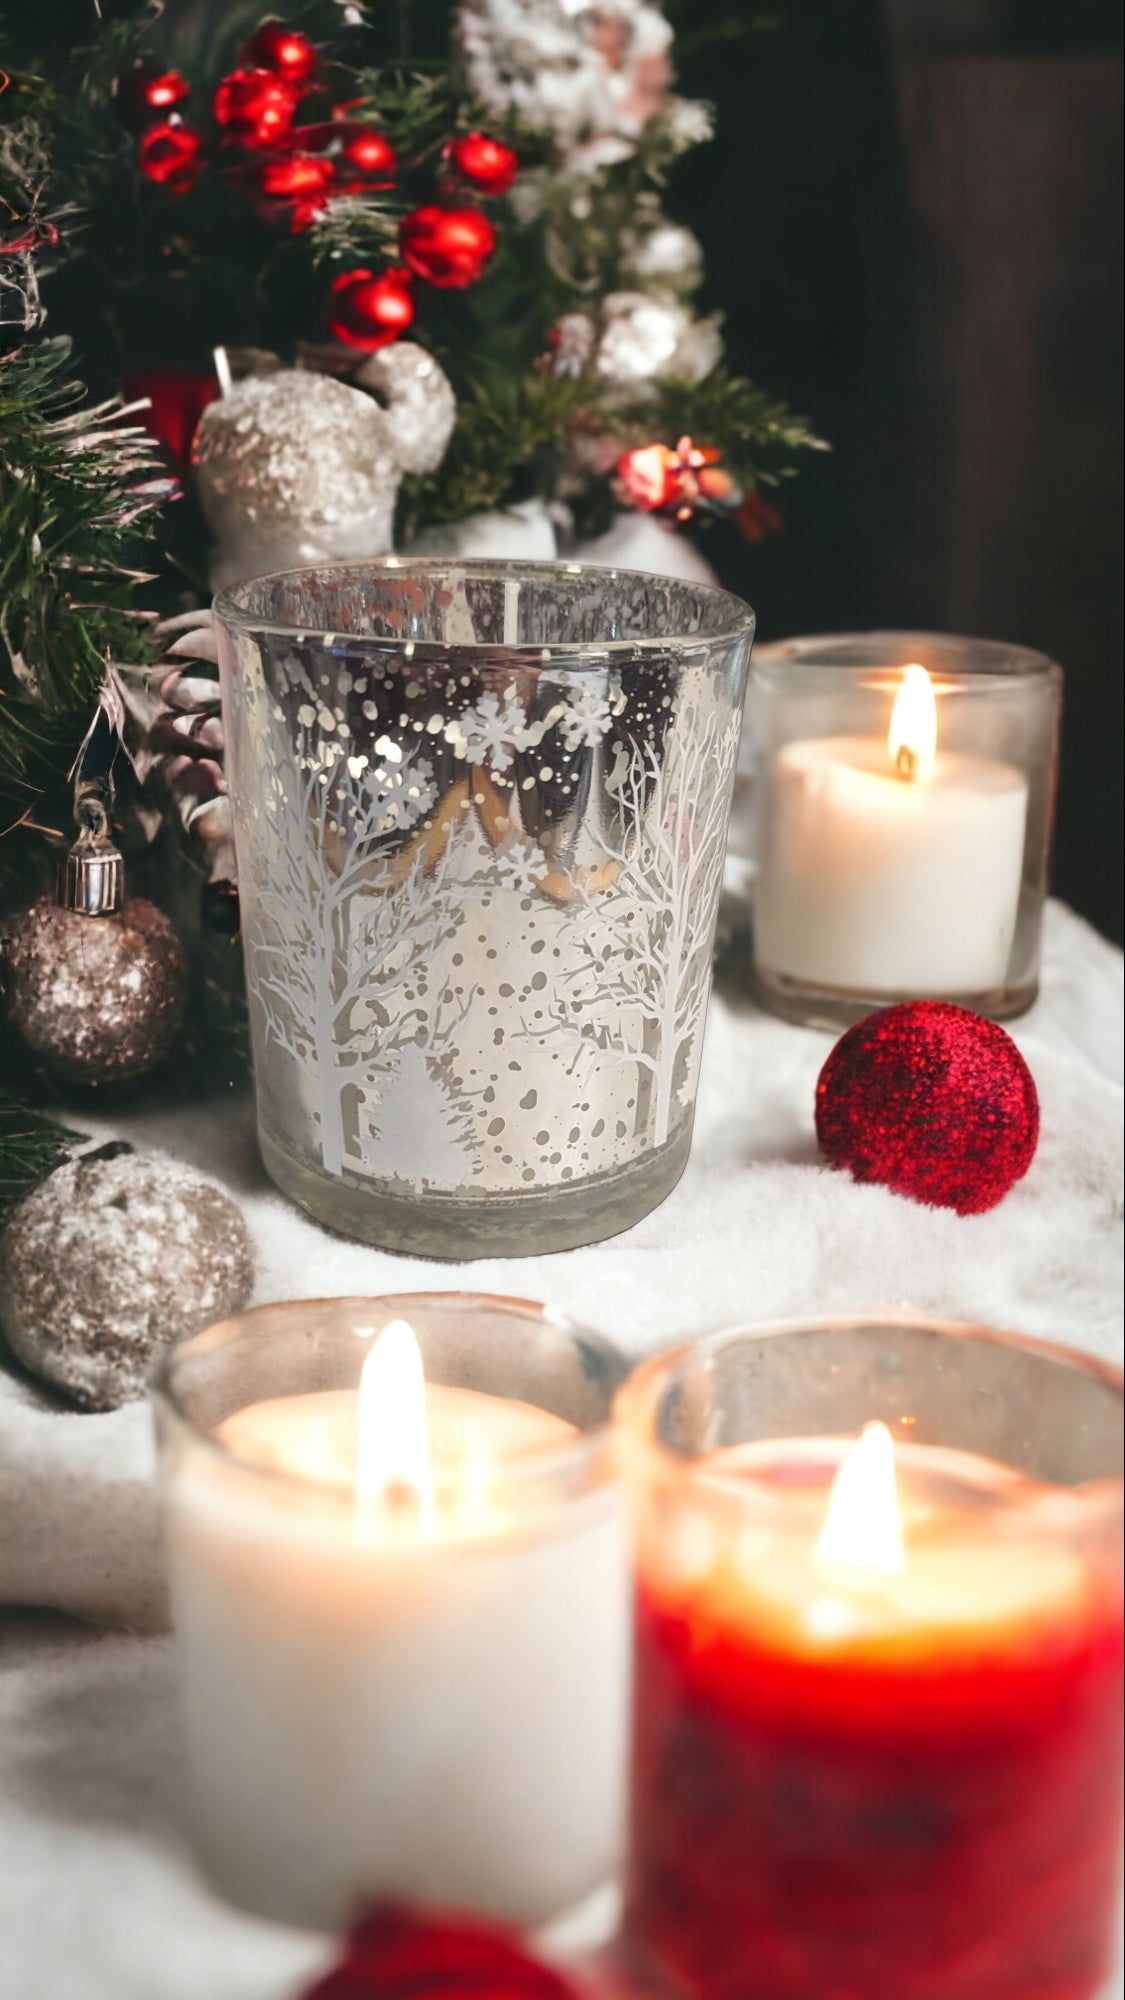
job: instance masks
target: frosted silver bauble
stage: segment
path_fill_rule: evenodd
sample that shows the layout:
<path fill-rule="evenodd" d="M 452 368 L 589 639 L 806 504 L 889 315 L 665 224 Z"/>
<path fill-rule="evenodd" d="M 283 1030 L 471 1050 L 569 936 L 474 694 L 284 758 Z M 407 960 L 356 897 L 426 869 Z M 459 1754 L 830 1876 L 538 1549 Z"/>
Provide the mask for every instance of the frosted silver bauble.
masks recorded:
<path fill-rule="evenodd" d="M 349 383 L 306 369 L 287 369 L 243 379 L 203 412 L 193 449 L 200 500 L 218 544 L 210 571 L 215 589 L 270 572 L 324 561 L 377 558 L 391 552 L 394 510 L 403 472 L 432 472 L 441 461 L 452 430 L 456 403 L 448 380 L 431 354 L 411 343 L 397 343 L 365 360 Z"/>
<path fill-rule="evenodd" d="M 63 1081 L 97 1085 L 130 1079 L 146 1072 L 167 1053 L 180 1026 L 186 1001 L 188 972 L 185 952 L 168 918 L 149 901 L 131 898 L 117 914 L 88 915 L 45 898 L 6 923 L 3 941 L 3 988 L 7 1017 L 31 1052 Z"/>
<path fill-rule="evenodd" d="M 253 1253 L 243 1216 L 229 1196 L 194 1170 L 162 1156 L 126 1153 L 87 1156 L 60 1167 L 18 1205 L 0 1241 L 0 1325 L 13 1351 L 26 1367 L 88 1409 L 112 1409 L 143 1394 L 156 1349 L 243 1308 L 253 1283 Z"/>

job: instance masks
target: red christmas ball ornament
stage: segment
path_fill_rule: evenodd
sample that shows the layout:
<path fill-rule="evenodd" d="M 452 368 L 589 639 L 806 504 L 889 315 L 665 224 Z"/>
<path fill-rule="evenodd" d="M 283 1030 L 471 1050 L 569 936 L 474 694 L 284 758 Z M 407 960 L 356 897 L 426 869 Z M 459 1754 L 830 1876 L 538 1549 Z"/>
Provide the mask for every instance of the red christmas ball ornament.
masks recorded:
<path fill-rule="evenodd" d="M 309 227 L 324 210 L 335 181 L 335 165 L 329 157 L 287 152 L 266 158 L 258 172 L 258 186 L 265 200 L 287 204 L 289 210 L 291 230 L 295 233 Z"/>
<path fill-rule="evenodd" d="M 302 34 L 275 20 L 264 23 L 249 43 L 244 53 L 246 67 L 271 70 L 294 86 L 301 86 L 307 81 L 316 65 L 317 53 L 313 44 Z"/>
<path fill-rule="evenodd" d="M 515 179 L 519 164 L 517 155 L 507 146 L 480 132 L 472 132 L 450 141 L 444 150 L 444 157 L 461 178 L 482 193 L 498 196 L 508 191 Z"/>
<path fill-rule="evenodd" d="M 189 84 L 178 71 L 161 71 L 147 65 L 139 64 L 116 80 L 114 87 L 114 104 L 118 117 L 132 130 L 139 131 L 153 119 L 165 117 L 190 95 Z"/>
<path fill-rule="evenodd" d="M 415 316 L 412 281 L 409 271 L 396 267 L 375 276 L 370 270 L 358 269 L 340 275 L 331 286 L 328 311 L 329 328 L 335 338 L 353 347 L 372 352 L 390 344 L 407 331 Z"/>
<path fill-rule="evenodd" d="M 341 1962 L 307 1989 L 303 2000 L 453 2000 L 460 1995 L 477 2000 L 578 2000 L 573 1986 L 561 1974 L 524 1951 L 516 1934 L 496 1924 L 470 1917 L 429 1917 L 389 1904 L 379 1907 L 351 1932 Z"/>
<path fill-rule="evenodd" d="M 428 204 L 405 217 L 400 225 L 399 240 L 404 262 L 415 275 L 439 288 L 466 288 L 479 279 L 495 247 L 496 237 L 492 224 L 480 210 L 474 208 L 452 209 Z"/>
<path fill-rule="evenodd" d="M 338 124 L 334 129 L 339 138 L 339 157 L 342 164 L 352 169 L 363 185 L 372 189 L 388 188 L 393 185 L 397 168 L 397 160 L 394 150 L 383 134 L 373 127 L 352 122 Z"/>
<path fill-rule="evenodd" d="M 877 1182 L 920 1202 L 974 1215 L 995 1206 L 1029 1169 L 1039 1134 L 1039 1106 L 1034 1080 L 1013 1040 L 999 1025 L 949 1002 L 921 1001 L 894 1006 L 867 1017 L 842 1036 L 821 1071 L 816 1090 L 816 1129 L 821 1148 L 832 1165 L 845 1168 L 859 1181 Z"/>
<path fill-rule="evenodd" d="M 213 107 L 216 120 L 231 137 L 250 149 L 265 150 L 281 145 L 289 137 L 299 93 L 290 82 L 265 68 L 238 68 L 221 81 L 215 92 Z"/>
<path fill-rule="evenodd" d="M 138 164 L 140 172 L 153 183 L 166 186 L 175 194 L 187 193 L 198 178 L 204 167 L 202 134 L 177 116 L 149 126 L 138 141 Z"/>

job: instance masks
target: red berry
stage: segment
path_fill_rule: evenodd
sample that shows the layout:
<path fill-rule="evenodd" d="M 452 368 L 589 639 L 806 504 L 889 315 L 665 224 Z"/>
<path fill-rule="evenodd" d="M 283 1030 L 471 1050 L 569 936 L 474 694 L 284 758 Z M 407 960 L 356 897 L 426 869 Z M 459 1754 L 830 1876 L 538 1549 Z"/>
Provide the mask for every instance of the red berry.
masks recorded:
<path fill-rule="evenodd" d="M 268 69 L 260 68 L 238 68 L 221 81 L 215 93 L 213 107 L 216 120 L 233 137 L 249 148 L 265 150 L 279 145 L 288 138 L 298 99 L 297 88 Z"/>
<path fill-rule="evenodd" d="M 450 141 L 444 150 L 444 156 L 463 179 L 485 194 L 501 196 L 510 188 L 517 174 L 519 162 L 516 154 L 508 147 L 480 132 L 473 132 Z"/>
<path fill-rule="evenodd" d="M 140 131 L 155 117 L 164 117 L 189 96 L 189 85 L 178 71 L 159 71 L 149 66 L 138 64 L 116 81 L 114 103 L 118 117 L 132 130 Z"/>
<path fill-rule="evenodd" d="M 428 204 L 402 220 L 399 232 L 400 246 L 405 263 L 414 274 L 439 288 L 465 288 L 478 280 L 495 247 L 496 235 L 491 223 L 481 211 L 473 208 L 450 209 Z"/>
<path fill-rule="evenodd" d="M 203 171 L 203 139 L 198 131 L 176 116 L 151 126 L 142 134 L 138 143 L 138 163 L 141 173 L 153 183 L 166 186 L 176 194 L 187 193 Z"/>
<path fill-rule="evenodd" d="M 312 73 L 317 59 L 315 47 L 305 36 L 277 21 L 266 21 L 252 39 L 244 52 L 245 65 L 270 70 L 294 85 L 302 85 Z"/>
<path fill-rule="evenodd" d="M 412 282 L 409 271 L 394 267 L 377 276 L 367 269 L 357 269 L 340 275 L 331 287 L 328 317 L 331 332 L 338 340 L 366 351 L 375 351 L 390 344 L 409 328 L 415 316 Z"/>

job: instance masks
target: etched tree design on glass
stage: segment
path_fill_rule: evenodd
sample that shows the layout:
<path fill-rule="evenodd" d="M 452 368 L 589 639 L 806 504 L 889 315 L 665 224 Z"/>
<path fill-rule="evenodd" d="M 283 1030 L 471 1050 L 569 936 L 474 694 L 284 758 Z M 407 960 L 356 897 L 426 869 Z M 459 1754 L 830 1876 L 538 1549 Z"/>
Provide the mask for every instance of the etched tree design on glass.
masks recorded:
<path fill-rule="evenodd" d="M 649 1078 L 649 1143 L 658 1147 L 668 1140 L 675 1102 L 691 1103 L 700 1055 L 710 975 L 713 926 L 723 879 L 730 788 L 740 724 L 694 705 L 679 714 L 663 762 L 650 741 L 619 744 L 606 787 L 619 806 L 620 838 L 604 842 L 616 879 L 599 890 L 577 880 L 567 909 L 566 944 L 570 968 L 561 979 L 544 1045 L 570 1045 L 574 1072 L 587 1078 L 605 1061 L 631 1064 Z"/>
<path fill-rule="evenodd" d="M 436 796 L 428 765 L 385 747 L 382 763 L 346 754 L 341 745 L 304 727 L 288 755 L 275 759 L 251 846 L 253 919 L 248 938 L 251 980 L 266 1037 L 288 1052 L 314 1078 L 323 1164 L 330 1173 L 363 1163 L 368 1146 L 362 1125 L 392 1086 L 406 1050 L 438 1052 L 473 998 L 454 994 L 440 984 L 440 949 L 461 924 L 464 886 L 454 880 L 452 839 L 429 839 L 426 822 L 406 851 L 392 852 L 392 837 L 424 818 Z M 425 1071 L 450 1104 L 451 1144 L 457 1144 L 462 1179 L 473 1163 L 448 1085 L 436 1079 L 432 1060 Z M 430 1178 L 414 1144 L 410 1179 Z M 445 1179 L 448 1148 L 435 1177 Z"/>

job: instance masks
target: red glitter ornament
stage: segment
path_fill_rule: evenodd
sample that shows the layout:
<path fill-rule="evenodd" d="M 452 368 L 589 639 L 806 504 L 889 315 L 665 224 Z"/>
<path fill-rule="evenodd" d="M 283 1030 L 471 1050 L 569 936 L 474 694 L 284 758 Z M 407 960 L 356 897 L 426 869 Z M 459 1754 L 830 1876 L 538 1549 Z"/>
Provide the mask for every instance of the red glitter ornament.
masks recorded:
<path fill-rule="evenodd" d="M 151 119 L 164 117 L 185 101 L 190 93 L 188 83 L 178 71 L 160 71 L 150 66 L 139 64 L 118 79 L 114 86 L 114 107 L 120 120 L 133 131 L 140 131 Z"/>
<path fill-rule="evenodd" d="M 846 1168 L 856 1180 L 877 1182 L 920 1202 L 974 1215 L 995 1206 L 1030 1167 L 1039 1134 L 1039 1105 L 1033 1077 L 1010 1036 L 997 1024 L 948 1002 L 918 1001 L 886 1008 L 855 1025 L 837 1043 L 819 1075 L 816 1096 L 816 1129 L 820 1144 L 831 1165 Z"/>
<path fill-rule="evenodd" d="M 439 288 L 464 289 L 479 279 L 495 247 L 496 235 L 491 222 L 476 208 L 451 209 L 428 204 L 405 217 L 400 225 L 399 238 L 404 262 L 414 274 Z"/>
<path fill-rule="evenodd" d="M 203 171 L 203 139 L 198 131 L 180 118 L 174 116 L 149 127 L 138 140 L 138 164 L 140 172 L 153 183 L 166 186 L 175 194 L 187 193 Z"/>
<path fill-rule="evenodd" d="M 519 163 L 516 153 L 498 141 L 480 132 L 472 132 L 450 141 L 444 149 L 444 157 L 460 177 L 482 193 L 497 196 L 506 193 L 515 180 Z"/>
<path fill-rule="evenodd" d="M 295 86 L 304 85 L 316 65 L 317 56 L 315 46 L 303 35 L 275 20 L 264 23 L 247 46 L 243 56 L 246 67 L 269 69 Z"/>
<path fill-rule="evenodd" d="M 266 68 L 238 68 L 221 81 L 216 90 L 213 102 L 214 118 L 231 136 L 249 149 L 264 150 L 281 145 L 289 137 L 299 93 L 294 85 Z"/>
<path fill-rule="evenodd" d="M 426 1917 L 386 1904 L 359 1924 L 348 1939 L 343 1961 L 307 1989 L 303 2000 L 457 2000 L 460 1995 L 477 2000 L 576 2000 L 575 1989 L 562 1975 L 523 1952 L 515 1935 L 500 1926 L 469 1917 Z"/>
<path fill-rule="evenodd" d="M 368 269 L 357 269 L 340 275 L 331 286 L 328 314 L 330 329 L 335 338 L 351 346 L 371 352 L 390 344 L 409 328 L 415 316 L 412 281 L 409 271 L 396 267 L 376 276 Z"/>

